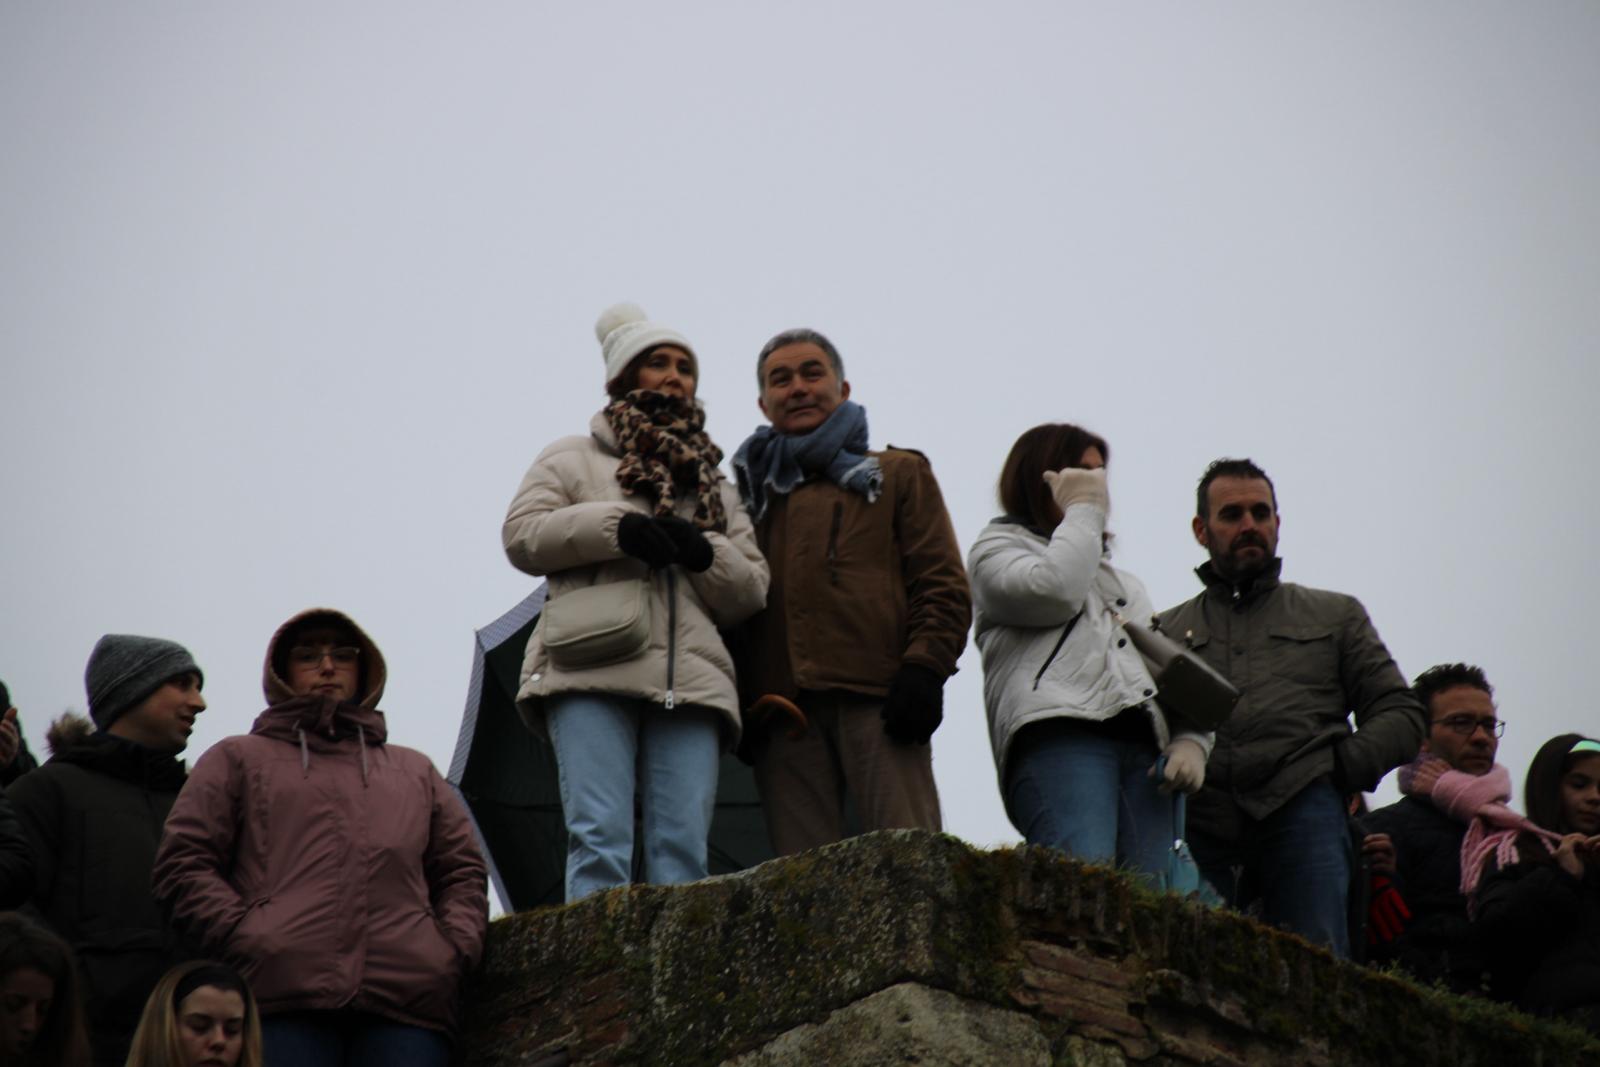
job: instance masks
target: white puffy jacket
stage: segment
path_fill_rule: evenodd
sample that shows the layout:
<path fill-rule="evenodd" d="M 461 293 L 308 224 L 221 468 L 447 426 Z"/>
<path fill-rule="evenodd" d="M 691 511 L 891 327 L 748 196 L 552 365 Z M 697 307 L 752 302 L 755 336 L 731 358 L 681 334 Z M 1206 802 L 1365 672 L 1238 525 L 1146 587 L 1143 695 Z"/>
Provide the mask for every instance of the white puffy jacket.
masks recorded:
<path fill-rule="evenodd" d="M 575 589 L 652 575 L 651 644 L 642 654 L 625 662 L 578 670 L 562 670 L 551 664 L 544 648 L 542 624 L 534 628 L 525 653 L 517 702 L 530 727 L 543 730 L 543 700 L 552 694 L 577 691 L 602 692 L 642 698 L 664 706 L 700 705 L 721 711 L 728 726 L 725 737 L 730 745 L 738 742 L 740 719 L 732 660 L 717 630 L 743 621 L 765 606 L 770 572 L 755 540 L 753 528 L 731 482 L 722 482 L 722 497 L 728 519 L 728 533 L 706 532 L 714 551 L 712 567 L 697 575 L 675 566 L 654 573 L 618 547 L 616 526 L 627 511 L 649 512 L 649 502 L 641 495 L 624 493 L 615 476 L 621 457 L 603 412 L 591 419 L 591 436 L 564 437 L 547 447 L 528 470 L 509 509 L 502 531 L 504 548 L 511 563 L 529 574 L 548 577 L 548 604 Z M 683 517 L 692 515 L 693 500 L 687 496 L 679 502 Z"/>
<path fill-rule="evenodd" d="M 984 529 L 969 552 L 968 571 L 976 607 L 975 642 L 981 652 L 991 742 L 1002 790 L 1006 781 L 1006 762 L 1013 739 L 1025 724 L 1057 716 L 1102 721 L 1139 704 L 1148 709 L 1158 747 L 1165 748 L 1174 738 L 1154 698 L 1156 687 L 1142 659 L 1113 618 L 1114 612 L 1135 624 L 1148 624 L 1154 609 L 1140 580 L 1111 566 L 1101 542 L 1107 513 L 1095 504 L 1072 504 L 1051 537 L 1047 538 L 1012 520 L 995 520 Z M 1175 736 L 1197 740 L 1209 757 L 1214 735 L 1182 731 Z"/>

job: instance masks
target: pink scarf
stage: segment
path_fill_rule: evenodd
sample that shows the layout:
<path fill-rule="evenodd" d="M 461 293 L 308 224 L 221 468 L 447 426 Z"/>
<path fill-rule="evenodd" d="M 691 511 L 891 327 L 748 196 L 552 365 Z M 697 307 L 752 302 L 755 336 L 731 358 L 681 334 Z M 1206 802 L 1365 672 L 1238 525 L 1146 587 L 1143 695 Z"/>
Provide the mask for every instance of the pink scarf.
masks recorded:
<path fill-rule="evenodd" d="M 1511 789 L 1510 774 L 1503 766 L 1496 765 L 1484 775 L 1476 776 L 1453 770 L 1444 772 L 1433 784 L 1428 795 L 1435 806 L 1453 818 L 1469 824 L 1461 846 L 1461 892 L 1467 897 L 1469 913 L 1475 913 L 1474 892 L 1491 855 L 1502 869 L 1518 861 L 1516 842 L 1521 832 L 1533 835 L 1553 854 L 1561 836 L 1541 827 L 1507 807 Z M 1412 785 L 1408 779 L 1402 787 Z"/>

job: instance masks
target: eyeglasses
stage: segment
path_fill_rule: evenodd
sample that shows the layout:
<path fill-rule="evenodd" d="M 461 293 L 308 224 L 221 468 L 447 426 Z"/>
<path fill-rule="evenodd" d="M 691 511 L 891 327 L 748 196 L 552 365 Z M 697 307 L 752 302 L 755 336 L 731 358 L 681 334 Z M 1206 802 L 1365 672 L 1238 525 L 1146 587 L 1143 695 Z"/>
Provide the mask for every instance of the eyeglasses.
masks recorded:
<path fill-rule="evenodd" d="M 293 666 L 314 668 L 320 666 L 324 658 L 329 658 L 337 666 L 349 666 L 358 663 L 360 649 L 352 646 L 328 647 L 294 646 L 289 653 L 289 661 Z"/>
<path fill-rule="evenodd" d="M 1505 728 L 1504 721 L 1491 717 L 1478 718 L 1468 715 L 1456 715 L 1434 721 L 1433 725 L 1442 726 L 1461 736 L 1471 737 L 1480 727 L 1495 738 L 1503 737 Z"/>

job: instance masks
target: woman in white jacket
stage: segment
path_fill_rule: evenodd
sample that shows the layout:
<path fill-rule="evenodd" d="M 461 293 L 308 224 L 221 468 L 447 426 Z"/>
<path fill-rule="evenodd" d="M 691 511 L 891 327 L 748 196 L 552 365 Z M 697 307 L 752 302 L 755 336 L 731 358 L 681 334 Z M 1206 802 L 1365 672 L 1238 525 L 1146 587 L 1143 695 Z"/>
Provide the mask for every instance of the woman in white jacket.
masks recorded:
<path fill-rule="evenodd" d="M 1198 791 L 1213 737 L 1185 731 L 1173 736 L 1155 699 L 1155 683 L 1116 618 L 1140 625 L 1153 616 L 1148 594 L 1137 578 L 1110 565 L 1106 524 L 1109 501 L 1105 472 L 1109 449 L 1104 439 L 1074 425 L 1047 424 L 1028 429 L 1014 444 L 1000 477 L 999 497 L 1006 514 L 988 525 L 971 548 L 968 568 L 976 605 L 976 641 L 982 656 L 992 746 L 1008 815 L 1029 843 L 1052 846 L 1085 861 L 1122 864 L 1162 887 L 1173 837 L 1171 790 Z M 1158 781 L 1153 771 L 1160 755 L 1166 755 L 1164 778 Z"/>
<path fill-rule="evenodd" d="M 770 575 L 735 491 L 718 468 L 722 454 L 704 432 L 704 411 L 695 401 L 699 364 L 687 340 L 630 305 L 617 305 L 597 321 L 611 402 L 591 420 L 588 436 L 560 438 L 541 453 L 523 479 L 501 531 L 507 556 L 520 570 L 548 578 L 547 604 L 527 646 L 517 704 L 531 729 L 547 732 L 554 749 L 569 844 L 566 872 L 567 901 L 631 881 L 636 792 L 642 813 L 644 881 L 660 885 L 696 880 L 707 875 L 707 845 L 721 750 L 737 743 L 740 725 L 732 661 L 716 630 L 736 624 L 763 608 Z"/>

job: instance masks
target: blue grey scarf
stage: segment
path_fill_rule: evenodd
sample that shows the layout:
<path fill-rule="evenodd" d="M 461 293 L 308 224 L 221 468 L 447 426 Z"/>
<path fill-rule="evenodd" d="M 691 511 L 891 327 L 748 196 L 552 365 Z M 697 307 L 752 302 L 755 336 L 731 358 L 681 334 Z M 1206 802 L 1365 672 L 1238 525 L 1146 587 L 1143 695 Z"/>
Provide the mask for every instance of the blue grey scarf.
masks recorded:
<path fill-rule="evenodd" d="M 790 493 L 811 475 L 823 475 L 841 487 L 865 495 L 869 503 L 875 501 L 882 491 L 883 476 L 878 459 L 866 454 L 869 440 L 865 408 L 846 399 L 812 432 L 799 435 L 778 434 L 769 426 L 761 426 L 737 448 L 732 462 L 741 499 L 755 522 L 762 520 L 772 495 Z"/>

